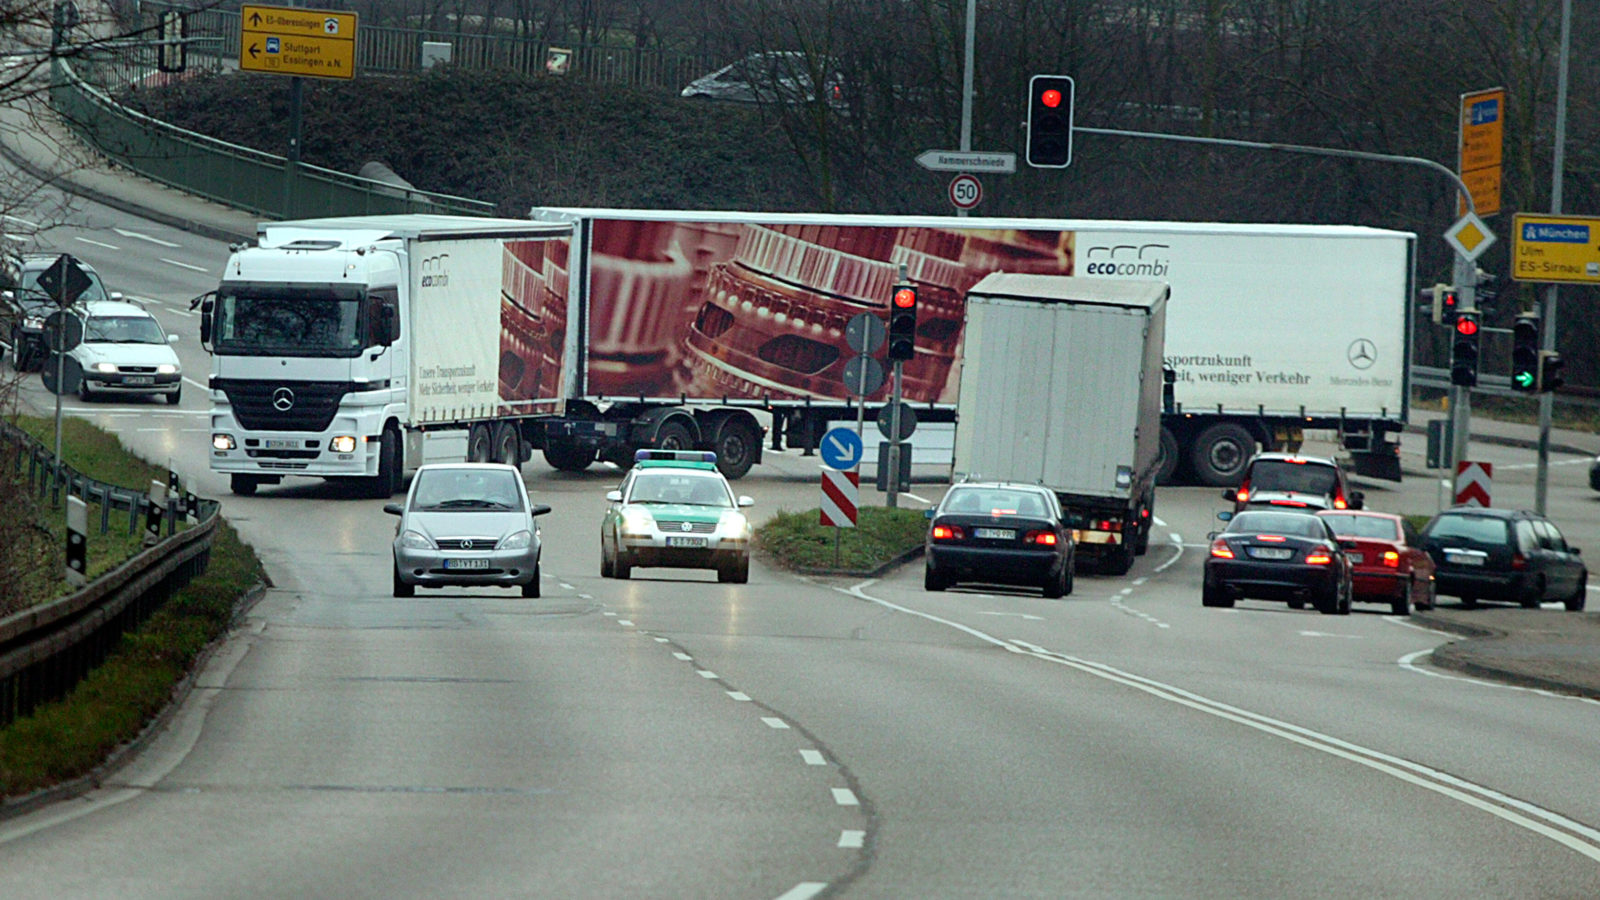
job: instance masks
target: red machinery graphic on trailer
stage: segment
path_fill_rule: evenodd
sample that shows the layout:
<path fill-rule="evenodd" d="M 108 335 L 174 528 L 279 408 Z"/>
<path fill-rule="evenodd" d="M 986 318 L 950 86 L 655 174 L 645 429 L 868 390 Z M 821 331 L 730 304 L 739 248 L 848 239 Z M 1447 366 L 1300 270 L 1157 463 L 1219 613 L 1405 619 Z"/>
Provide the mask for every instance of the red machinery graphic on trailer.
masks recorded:
<path fill-rule="evenodd" d="M 916 357 L 905 365 L 905 398 L 914 402 L 953 402 L 965 292 L 982 277 L 996 270 L 1049 274 L 1073 274 L 1072 232 L 877 226 L 595 219 L 591 230 L 589 329 L 586 395 L 611 397 L 776 399 L 841 398 L 843 366 L 853 354 L 845 342 L 845 324 L 862 311 L 884 315 L 902 264 L 920 291 Z"/>
<path fill-rule="evenodd" d="M 501 261 L 501 332 L 498 378 L 501 400 L 511 404 L 520 401 L 553 401 L 562 397 L 562 363 L 566 333 L 569 242 L 564 239 L 518 240 L 504 242 Z"/>

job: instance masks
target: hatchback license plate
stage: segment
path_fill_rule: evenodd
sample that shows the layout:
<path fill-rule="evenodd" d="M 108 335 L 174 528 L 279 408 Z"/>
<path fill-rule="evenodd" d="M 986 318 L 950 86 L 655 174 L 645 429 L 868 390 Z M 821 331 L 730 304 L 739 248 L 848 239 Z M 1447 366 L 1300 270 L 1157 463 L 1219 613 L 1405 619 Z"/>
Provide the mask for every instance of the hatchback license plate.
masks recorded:
<path fill-rule="evenodd" d="M 153 376 L 125 376 L 124 383 L 128 385 L 153 385 Z"/>
<path fill-rule="evenodd" d="M 444 568 L 450 570 L 455 570 L 490 569 L 490 562 L 488 559 L 476 558 L 469 558 L 465 559 L 446 559 L 444 562 Z"/>
<path fill-rule="evenodd" d="M 1285 560 L 1293 557 L 1293 551 L 1286 548 L 1252 547 L 1247 551 L 1251 557 L 1259 559 L 1276 560 Z"/>
<path fill-rule="evenodd" d="M 703 548 L 707 546 L 707 538 L 703 537 L 691 537 L 669 536 L 665 539 L 668 547 L 676 547 Z"/>
<path fill-rule="evenodd" d="M 1482 567 L 1485 563 L 1485 557 L 1475 554 L 1446 552 L 1445 557 L 1446 561 L 1453 564 L 1471 566 L 1477 566 Z"/>
<path fill-rule="evenodd" d="M 984 528 L 976 528 L 974 532 L 975 538 L 984 539 L 1013 540 L 1016 538 L 1016 531 L 1012 529 Z"/>

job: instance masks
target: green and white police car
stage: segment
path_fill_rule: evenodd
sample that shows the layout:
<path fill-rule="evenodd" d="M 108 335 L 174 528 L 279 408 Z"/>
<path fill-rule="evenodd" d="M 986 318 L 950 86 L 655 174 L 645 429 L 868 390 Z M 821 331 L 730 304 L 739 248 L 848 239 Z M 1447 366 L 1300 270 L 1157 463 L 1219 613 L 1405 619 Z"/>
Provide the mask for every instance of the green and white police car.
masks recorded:
<path fill-rule="evenodd" d="M 610 504 L 601 526 L 601 576 L 627 580 L 634 567 L 662 567 L 716 569 L 719 583 L 747 583 L 752 526 L 740 509 L 754 504 L 749 496 L 735 496 L 725 478 L 716 467 L 716 453 L 703 451 L 639 450 L 619 489 L 607 493 Z"/>

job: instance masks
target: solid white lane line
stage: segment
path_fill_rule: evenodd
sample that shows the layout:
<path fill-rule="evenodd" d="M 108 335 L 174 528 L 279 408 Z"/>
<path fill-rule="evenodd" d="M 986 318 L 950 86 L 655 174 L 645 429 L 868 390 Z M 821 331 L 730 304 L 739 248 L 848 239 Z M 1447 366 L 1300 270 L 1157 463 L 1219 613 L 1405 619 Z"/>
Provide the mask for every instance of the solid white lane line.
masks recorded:
<path fill-rule="evenodd" d="M 808 882 L 802 882 L 779 896 L 774 900 L 808 900 L 818 895 L 828 887 L 828 883 Z"/>
<path fill-rule="evenodd" d="M 787 722 L 780 718 L 774 717 L 762 717 L 762 721 L 771 728 L 777 730 L 788 730 L 790 727 Z"/>
<path fill-rule="evenodd" d="M 163 262 L 171 265 L 198 272 L 205 273 L 210 272 L 207 268 L 168 258 L 158 258 Z"/>
<path fill-rule="evenodd" d="M 726 691 L 727 695 L 732 699 L 736 701 L 747 702 L 751 700 L 750 696 L 738 691 Z"/>
<path fill-rule="evenodd" d="M 1175 551 L 1171 558 L 1156 567 L 1154 571 L 1157 573 L 1161 573 L 1178 562 L 1182 558 L 1184 546 L 1181 536 L 1176 533 L 1171 533 L 1169 537 L 1170 544 Z"/>
<path fill-rule="evenodd" d="M 76 240 L 91 245 L 114 251 L 118 251 L 122 248 L 118 246 L 101 242 L 78 236 L 74 236 L 74 240 Z"/>
<path fill-rule="evenodd" d="M 801 749 L 799 752 L 806 764 L 813 766 L 822 766 L 827 765 L 826 759 L 821 752 L 811 749 Z"/>
<path fill-rule="evenodd" d="M 14 215 L 4 213 L 0 213 L 0 220 L 18 223 L 26 228 L 30 230 L 39 230 L 42 226 L 38 223 L 27 220 Z"/>
<path fill-rule="evenodd" d="M 1363 766 L 1478 809 L 1557 842 L 1594 861 L 1600 862 L 1600 831 L 1555 812 L 1509 796 L 1495 790 L 1416 763 L 1296 725 L 1216 701 L 1193 692 L 1083 658 L 1052 651 L 1018 640 L 1006 641 L 966 625 L 866 594 L 862 589 L 877 582 L 874 578 L 848 588 L 834 589 L 871 603 L 950 627 L 984 642 L 1139 690 L 1154 697 L 1199 711 Z"/>
<path fill-rule="evenodd" d="M 858 849 L 864 846 L 865 831 L 861 830 L 842 830 L 836 846 L 839 848 L 854 849 Z"/>
<path fill-rule="evenodd" d="M 842 806 L 859 806 L 859 801 L 853 791 L 847 788 L 832 788 L 831 790 L 836 804 Z"/>
<path fill-rule="evenodd" d="M 124 237 L 132 238 L 142 240 L 162 246 L 173 248 L 181 246 L 181 245 L 137 232 L 114 227 L 112 230 Z"/>

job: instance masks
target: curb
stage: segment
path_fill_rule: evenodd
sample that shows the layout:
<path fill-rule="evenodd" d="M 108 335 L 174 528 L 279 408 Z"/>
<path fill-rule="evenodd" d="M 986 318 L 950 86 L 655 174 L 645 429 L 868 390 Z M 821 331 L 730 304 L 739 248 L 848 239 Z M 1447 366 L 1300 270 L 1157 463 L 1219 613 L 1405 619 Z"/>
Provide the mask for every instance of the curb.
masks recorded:
<path fill-rule="evenodd" d="M 870 570 L 850 569 L 839 569 L 819 567 L 796 567 L 790 570 L 802 575 L 820 577 L 846 577 L 879 578 L 922 556 L 925 547 L 917 546 Z"/>
<path fill-rule="evenodd" d="M 1434 649 L 1429 656 L 1434 664 L 1440 668 L 1509 685 L 1539 689 L 1572 696 L 1600 699 L 1600 690 L 1592 686 L 1532 675 L 1520 670 L 1491 662 L 1489 657 L 1477 651 L 1484 643 L 1511 638 L 1512 632 L 1490 626 L 1464 623 L 1451 618 L 1413 611 L 1411 620 L 1460 636 L 1460 640 L 1452 641 Z"/>

